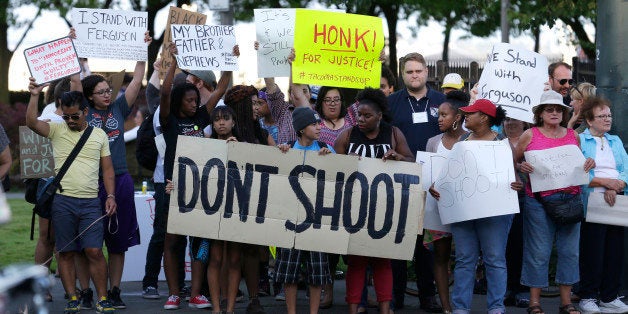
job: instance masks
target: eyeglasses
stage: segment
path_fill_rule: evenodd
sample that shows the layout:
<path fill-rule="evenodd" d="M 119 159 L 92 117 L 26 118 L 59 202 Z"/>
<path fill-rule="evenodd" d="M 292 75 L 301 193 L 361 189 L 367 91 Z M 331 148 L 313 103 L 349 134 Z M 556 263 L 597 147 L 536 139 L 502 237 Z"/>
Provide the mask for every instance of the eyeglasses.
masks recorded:
<path fill-rule="evenodd" d="M 603 115 L 597 115 L 593 117 L 595 118 L 604 120 L 607 119 L 612 119 L 612 115 L 610 114 L 605 114 Z"/>
<path fill-rule="evenodd" d="M 552 112 L 562 113 L 564 110 L 564 108 L 559 106 L 554 106 L 552 107 L 548 107 L 544 108 L 544 111 L 548 113 L 554 113 Z"/>
<path fill-rule="evenodd" d="M 573 85 L 575 81 L 573 80 L 575 79 L 561 79 L 556 81 L 560 82 L 558 83 L 561 85 L 566 85 L 564 84 L 569 83 L 569 85 Z M 555 78 L 554 79 L 556 80 Z"/>
<path fill-rule="evenodd" d="M 75 114 L 68 115 L 64 114 L 62 116 L 63 120 L 67 121 L 71 119 L 75 121 L 79 120 L 81 116 L 80 112 Z"/>
<path fill-rule="evenodd" d="M 324 98 L 323 102 L 328 105 L 332 103 L 340 104 L 341 103 L 341 99 L 338 97 L 334 98 Z"/>
<path fill-rule="evenodd" d="M 105 89 L 98 91 L 94 92 L 93 94 L 97 95 L 102 96 L 105 94 L 111 95 L 113 90 L 110 87 L 109 89 Z"/>

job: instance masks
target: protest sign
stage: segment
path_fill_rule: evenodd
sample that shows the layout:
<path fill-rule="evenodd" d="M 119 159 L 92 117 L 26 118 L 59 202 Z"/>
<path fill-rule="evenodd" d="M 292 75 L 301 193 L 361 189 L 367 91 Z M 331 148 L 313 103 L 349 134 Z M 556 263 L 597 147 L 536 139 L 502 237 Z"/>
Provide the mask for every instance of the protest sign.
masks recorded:
<path fill-rule="evenodd" d="M 64 77 L 79 73 L 81 69 L 77 54 L 71 39 L 68 36 L 35 46 L 24 50 L 24 55 L 31 75 L 35 80 L 39 84 L 50 82 Z"/>
<path fill-rule="evenodd" d="M 501 105 L 506 111 L 508 117 L 531 123 L 533 123 L 533 116 L 532 107 L 540 102 L 540 98 L 544 88 L 544 83 L 548 81 L 548 63 L 547 58 L 537 53 L 506 43 L 499 43 L 494 46 L 488 57 L 478 84 L 478 99 L 488 99 L 497 105 Z"/>
<path fill-rule="evenodd" d="M 237 57 L 233 55 L 233 48 L 236 44 L 235 29 L 233 25 L 196 25 L 174 24 L 171 27 L 171 32 L 172 40 L 177 47 L 178 55 L 174 56 L 180 69 L 191 70 L 207 70 L 238 71 L 238 66 Z"/>
<path fill-rule="evenodd" d="M 207 16 L 201 13 L 194 12 L 172 6 L 169 9 L 167 24 L 165 28 L 163 38 L 164 38 L 162 47 L 160 77 L 163 77 L 174 60 L 170 52 L 167 48 L 172 40 L 171 33 L 171 24 L 204 25 L 206 22 Z"/>
<path fill-rule="evenodd" d="M 620 226 L 628 227 L 628 196 L 622 195 L 617 195 L 614 206 L 610 206 L 604 199 L 604 193 L 591 192 L 588 198 L 588 202 L 586 210 L 586 222 Z"/>
<path fill-rule="evenodd" d="M 176 190 L 172 192 L 168 222 L 168 232 L 230 241 L 349 254 L 405 259 L 411 259 L 418 231 L 421 225 L 423 190 L 420 186 L 420 165 L 414 163 L 387 161 L 365 158 L 359 161 L 355 156 L 335 155 L 319 156 L 318 152 L 291 150 L 284 154 L 274 147 L 179 136 L 173 176 Z"/>
<path fill-rule="evenodd" d="M 296 55 L 293 65 L 292 74 L 294 83 L 299 83 L 338 87 L 359 88 L 369 87 L 378 88 L 381 74 L 381 62 L 378 57 L 384 46 L 382 19 L 377 17 L 331 12 L 301 9 L 296 9 L 296 16 L 294 44 Z"/>
<path fill-rule="evenodd" d="M 259 46 L 257 53 L 258 77 L 286 77 L 290 75 L 290 66 L 288 62 L 288 56 L 294 44 L 295 12 L 296 9 L 254 9 L 256 36 Z"/>
<path fill-rule="evenodd" d="M 416 162 L 422 165 L 422 182 L 423 189 L 427 192 L 424 209 L 425 214 L 423 220 L 423 225 L 425 229 L 441 231 L 447 232 L 451 232 L 451 229 L 449 225 L 443 225 L 438 210 L 437 200 L 428 192 L 431 185 L 432 184 L 442 168 L 446 165 L 447 159 L 445 156 L 434 153 L 420 151 L 416 151 Z"/>
<path fill-rule="evenodd" d="M 517 192 L 511 189 L 510 184 L 516 180 L 512 161 L 512 154 L 509 143 L 505 141 L 465 141 L 456 143 L 447 157 L 447 163 L 441 170 L 435 181 L 434 187 L 439 192 L 440 196 L 438 207 L 442 223 L 447 224 L 475 219 L 519 213 L 519 206 Z"/>
<path fill-rule="evenodd" d="M 147 45 L 144 40 L 148 25 L 148 13 L 144 12 L 102 9 L 73 8 L 71 12 L 72 20 L 72 25 L 75 29 L 77 38 L 74 41 L 79 58 L 100 58 L 122 60 L 143 61 L 147 61 Z"/>
<path fill-rule="evenodd" d="M 566 145 L 548 149 L 528 151 L 524 152 L 525 160 L 534 167 L 534 171 L 529 174 L 532 192 L 546 191 L 585 184 L 589 183 L 589 175 L 584 170 L 585 159 L 580 149 L 575 145 Z"/>
<path fill-rule="evenodd" d="M 25 126 L 19 126 L 19 138 L 20 160 L 21 178 L 44 178 L 56 175 L 55 174 L 54 169 L 54 163 L 52 147 L 50 140 L 35 133 L 32 130 Z"/>

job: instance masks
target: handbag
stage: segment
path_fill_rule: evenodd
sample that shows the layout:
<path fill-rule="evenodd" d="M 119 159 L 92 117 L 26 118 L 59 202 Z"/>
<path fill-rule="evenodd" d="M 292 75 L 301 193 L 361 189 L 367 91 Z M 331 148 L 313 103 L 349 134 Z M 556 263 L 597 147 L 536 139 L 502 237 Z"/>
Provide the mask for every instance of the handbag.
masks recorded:
<path fill-rule="evenodd" d="M 548 216 L 558 225 L 565 225 L 578 223 L 584 221 L 584 205 L 580 194 L 568 194 L 571 196 L 567 199 L 559 200 L 548 200 L 540 195 L 538 192 L 534 194 L 535 198 L 543 207 Z"/>
<path fill-rule="evenodd" d="M 64 191 L 60 183 L 63 177 L 91 134 L 93 130 L 93 126 L 88 126 L 71 152 L 61 167 L 56 176 L 44 179 L 40 179 L 37 188 L 37 201 L 33 210 L 31 225 L 31 234 L 30 239 L 33 240 L 35 219 L 36 214 L 43 218 L 50 219 L 53 200 L 57 190 Z"/>

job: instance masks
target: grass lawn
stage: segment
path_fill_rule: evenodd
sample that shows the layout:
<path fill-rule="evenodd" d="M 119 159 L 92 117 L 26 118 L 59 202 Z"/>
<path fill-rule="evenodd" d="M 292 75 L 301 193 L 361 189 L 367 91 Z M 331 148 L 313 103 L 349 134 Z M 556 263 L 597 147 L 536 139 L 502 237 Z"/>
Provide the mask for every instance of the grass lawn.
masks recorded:
<path fill-rule="evenodd" d="M 35 236 L 35 241 L 30 241 L 30 230 L 33 205 L 28 203 L 22 199 L 9 199 L 8 202 L 12 213 L 12 217 L 10 222 L 4 225 L 0 226 L 0 268 L 4 267 L 10 264 L 17 263 L 34 263 L 34 252 L 36 244 L 38 229 L 36 223 Z"/>

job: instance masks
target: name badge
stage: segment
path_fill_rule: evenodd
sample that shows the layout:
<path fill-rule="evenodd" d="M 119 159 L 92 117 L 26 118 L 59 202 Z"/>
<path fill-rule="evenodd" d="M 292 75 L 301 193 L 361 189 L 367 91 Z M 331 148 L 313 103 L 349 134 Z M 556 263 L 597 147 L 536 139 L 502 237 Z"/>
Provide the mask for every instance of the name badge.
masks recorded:
<path fill-rule="evenodd" d="M 419 123 L 424 123 L 428 122 L 428 117 L 426 112 L 414 112 L 412 115 L 413 122 L 414 124 Z"/>

